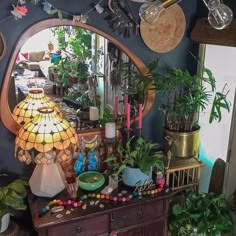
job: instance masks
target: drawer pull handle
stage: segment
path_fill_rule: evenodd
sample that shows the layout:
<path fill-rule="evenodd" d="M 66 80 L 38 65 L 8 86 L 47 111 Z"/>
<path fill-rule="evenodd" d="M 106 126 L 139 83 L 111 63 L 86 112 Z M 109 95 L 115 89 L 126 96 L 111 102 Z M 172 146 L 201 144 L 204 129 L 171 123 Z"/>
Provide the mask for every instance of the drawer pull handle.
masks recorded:
<path fill-rule="evenodd" d="M 137 217 L 140 218 L 143 216 L 143 213 L 140 209 L 137 214 Z"/>
<path fill-rule="evenodd" d="M 113 218 L 113 214 L 111 212 L 110 217 L 110 222 L 114 222 L 116 220 Z"/>
<path fill-rule="evenodd" d="M 82 232 L 82 228 L 81 227 L 77 227 L 76 229 L 76 233 L 81 233 Z"/>

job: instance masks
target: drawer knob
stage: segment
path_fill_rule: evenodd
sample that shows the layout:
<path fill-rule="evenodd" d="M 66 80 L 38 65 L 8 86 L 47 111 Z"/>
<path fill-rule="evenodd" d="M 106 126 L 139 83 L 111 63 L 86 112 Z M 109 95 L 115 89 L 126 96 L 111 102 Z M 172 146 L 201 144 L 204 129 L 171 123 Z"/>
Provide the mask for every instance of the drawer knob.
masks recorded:
<path fill-rule="evenodd" d="M 113 214 L 111 212 L 110 217 L 110 222 L 114 222 L 116 220 L 113 218 Z"/>
<path fill-rule="evenodd" d="M 143 216 L 143 211 L 139 210 L 137 214 L 137 217 L 140 218 Z"/>
<path fill-rule="evenodd" d="M 81 227 L 77 227 L 76 229 L 76 233 L 81 233 L 82 232 L 82 228 Z"/>

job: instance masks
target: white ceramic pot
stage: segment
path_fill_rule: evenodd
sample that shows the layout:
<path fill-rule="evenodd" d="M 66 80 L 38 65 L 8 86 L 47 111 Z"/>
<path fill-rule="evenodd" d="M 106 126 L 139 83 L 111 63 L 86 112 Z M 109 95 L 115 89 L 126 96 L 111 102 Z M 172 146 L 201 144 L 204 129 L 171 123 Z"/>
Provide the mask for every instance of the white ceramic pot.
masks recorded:
<path fill-rule="evenodd" d="M 10 214 L 8 213 L 4 215 L 1 220 L 1 228 L 0 233 L 2 233 L 7 230 L 9 224 L 10 218 Z"/>

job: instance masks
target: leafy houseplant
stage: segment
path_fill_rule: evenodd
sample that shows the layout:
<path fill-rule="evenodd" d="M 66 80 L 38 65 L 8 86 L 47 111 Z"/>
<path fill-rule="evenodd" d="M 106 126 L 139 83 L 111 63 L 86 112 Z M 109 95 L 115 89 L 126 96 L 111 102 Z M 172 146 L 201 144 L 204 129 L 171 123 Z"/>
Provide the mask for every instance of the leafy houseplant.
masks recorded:
<path fill-rule="evenodd" d="M 216 81 L 211 71 L 203 66 L 202 73 L 201 75 L 191 75 L 189 71 L 180 69 L 171 69 L 163 75 L 159 75 L 152 70 L 147 79 L 146 85 L 150 85 L 152 90 L 163 93 L 166 97 L 165 103 L 161 104 L 160 109 L 164 112 L 165 116 L 164 126 L 165 128 L 165 138 L 167 138 L 169 143 L 165 145 L 166 149 L 169 147 L 173 155 L 177 157 L 188 157 L 195 156 L 198 151 L 199 135 L 198 114 L 206 110 L 209 104 L 211 106 L 211 110 L 209 120 L 210 123 L 215 120 L 220 122 L 222 117 L 222 111 L 225 110 L 229 112 L 230 108 L 230 104 L 227 98 L 229 91 L 226 84 L 221 92 L 216 91 Z M 182 143 L 187 141 L 187 143 Z"/>
<path fill-rule="evenodd" d="M 29 185 L 26 183 L 28 182 L 18 179 L 5 186 L 1 187 L 0 188 L 0 218 L 3 219 L 4 215 L 8 214 L 8 220 L 9 218 L 9 214 L 14 214 L 15 210 L 25 210 L 26 208 L 26 206 L 24 202 L 24 198 L 25 198 L 27 193 L 26 192 L 25 186 Z"/>
<path fill-rule="evenodd" d="M 57 38 L 59 44 L 59 48 L 63 51 L 63 55 L 61 60 L 54 65 L 54 69 L 58 71 L 58 75 L 63 85 L 63 86 L 67 87 L 72 84 L 78 82 L 83 84 L 87 82 L 87 79 L 89 75 L 89 61 L 92 57 L 91 50 L 91 32 L 87 30 L 81 28 L 75 27 L 61 26 L 52 29 Z"/>
<path fill-rule="evenodd" d="M 229 91 L 225 86 L 222 92 L 216 92 L 216 82 L 214 77 L 211 71 L 204 67 L 202 75 L 191 75 L 190 72 L 179 69 L 172 69 L 163 75 L 154 75 L 153 78 L 152 89 L 158 92 L 161 91 L 167 95 L 167 102 L 160 107 L 165 112 L 165 128 L 172 131 L 180 131 L 187 132 L 192 131 L 196 129 L 197 113 L 204 111 L 207 107 L 212 101 L 212 107 L 209 120 L 210 123 L 216 120 L 220 123 L 222 116 L 222 109 L 229 111 L 230 107 L 229 103 L 227 100 L 227 95 Z M 215 93 L 215 99 L 211 100 Z"/>
<path fill-rule="evenodd" d="M 123 181 L 126 185 L 135 186 L 136 182 L 142 181 L 142 183 L 147 180 L 151 178 L 150 174 L 151 174 L 152 167 L 156 167 L 160 170 L 164 171 L 164 165 L 161 159 L 161 155 L 154 151 L 155 144 L 149 141 L 144 140 L 141 136 L 135 141 L 133 137 L 124 144 L 121 141 L 118 145 L 117 152 L 114 156 L 107 158 L 106 162 L 111 162 L 113 165 L 113 174 L 117 175 L 123 171 Z M 134 174 L 132 170 L 134 170 Z"/>
<path fill-rule="evenodd" d="M 171 236 L 188 236 L 192 233 L 194 228 L 196 228 L 198 233 L 209 236 L 216 236 L 222 233 L 228 233 L 232 232 L 233 225 L 232 220 L 230 213 L 230 207 L 226 201 L 223 195 L 219 195 L 214 193 L 198 193 L 190 192 L 187 196 L 184 208 L 177 204 L 173 206 L 169 221 L 169 231 L 171 232 Z"/>

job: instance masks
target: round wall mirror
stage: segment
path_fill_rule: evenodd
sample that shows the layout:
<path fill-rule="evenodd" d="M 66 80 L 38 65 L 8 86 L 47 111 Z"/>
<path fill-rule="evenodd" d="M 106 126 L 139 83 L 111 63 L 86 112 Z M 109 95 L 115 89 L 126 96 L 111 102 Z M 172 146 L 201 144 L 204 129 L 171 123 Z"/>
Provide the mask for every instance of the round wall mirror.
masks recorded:
<path fill-rule="evenodd" d="M 40 22 L 27 29 L 22 35 L 18 41 L 13 52 L 6 71 L 1 96 L 1 108 L 4 107 L 4 112 L 1 117 L 4 125 L 12 132 L 16 134 L 21 125 L 17 123 L 13 117 L 13 113 L 14 107 L 28 95 L 29 90 L 37 88 L 43 89 L 46 95 L 57 103 L 60 109 L 68 119 L 76 115 L 78 119 L 77 129 L 82 131 L 94 128 L 100 128 L 113 117 L 115 100 L 118 98 L 118 121 L 122 122 L 124 117 L 125 107 L 125 100 L 129 99 L 129 103 L 131 103 L 131 118 L 134 122 L 137 118 L 139 104 L 143 104 L 143 116 L 147 113 L 151 107 L 155 96 L 154 92 L 142 90 L 142 86 L 139 81 L 141 77 L 148 73 L 148 69 L 136 55 L 116 39 L 105 33 L 93 27 L 79 22 L 75 22 L 65 19 L 49 19 Z M 95 122 L 91 122 L 89 118 L 89 109 L 97 107 L 99 119 Z"/>

